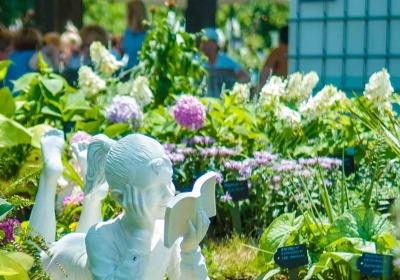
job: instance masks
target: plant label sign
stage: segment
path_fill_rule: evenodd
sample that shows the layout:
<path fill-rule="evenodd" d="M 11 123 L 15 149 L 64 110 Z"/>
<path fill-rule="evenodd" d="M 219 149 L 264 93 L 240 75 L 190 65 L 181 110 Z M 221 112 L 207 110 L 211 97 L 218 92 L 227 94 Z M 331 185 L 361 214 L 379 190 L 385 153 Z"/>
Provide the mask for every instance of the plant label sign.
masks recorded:
<path fill-rule="evenodd" d="M 376 277 L 389 277 L 392 275 L 393 265 L 393 256 L 387 255 L 376 254 L 368 253 L 363 253 L 361 257 L 358 258 L 357 263 L 357 267 L 362 274 L 367 276 Z"/>
<path fill-rule="evenodd" d="M 241 180 L 237 181 L 229 181 L 223 182 L 223 186 L 224 192 L 228 192 L 231 196 L 233 201 L 239 201 L 245 199 L 249 197 L 248 185 L 248 181 L 246 180 Z"/>
<path fill-rule="evenodd" d="M 275 263 L 279 265 L 282 268 L 290 268 L 288 269 L 294 268 L 308 264 L 308 260 L 307 249 L 305 244 L 301 244 L 299 245 L 290 246 L 282 247 L 278 248 L 275 254 L 274 255 L 274 259 Z"/>

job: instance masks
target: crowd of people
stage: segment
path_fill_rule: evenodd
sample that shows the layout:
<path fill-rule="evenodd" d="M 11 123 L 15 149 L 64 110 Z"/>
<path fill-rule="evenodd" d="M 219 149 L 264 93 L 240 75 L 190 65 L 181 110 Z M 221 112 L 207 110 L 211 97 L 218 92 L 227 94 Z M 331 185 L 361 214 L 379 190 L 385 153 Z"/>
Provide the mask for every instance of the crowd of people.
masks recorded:
<path fill-rule="evenodd" d="M 127 23 L 126 28 L 122 36 L 112 36 L 102 26 L 95 24 L 83 26 L 79 31 L 72 23 L 67 23 L 65 32 L 61 34 L 56 32 L 49 32 L 43 35 L 38 29 L 26 25 L 15 32 L 5 29 L 0 29 L 0 60 L 10 59 L 12 63 L 9 67 L 4 83 L 12 91 L 14 81 L 26 73 L 38 70 L 38 54 L 41 50 L 44 59 L 51 68 L 58 72 L 62 73 L 69 83 L 73 85 L 77 78 L 78 69 L 83 65 L 91 65 L 89 49 L 92 42 L 97 41 L 108 47 L 111 53 L 119 60 L 124 54 L 129 58 L 125 70 L 132 68 L 139 63 L 139 52 L 148 33 L 148 29 L 144 22 L 147 18 L 147 12 L 144 3 L 140 0 L 131 0 L 127 5 Z M 246 83 L 250 81 L 250 77 L 239 63 L 220 50 L 218 35 L 215 28 L 208 27 L 204 29 L 204 38 L 199 41 L 199 48 L 205 55 L 207 59 L 204 67 L 210 71 L 230 70 L 233 81 Z M 265 83 L 266 78 L 271 74 L 287 76 L 287 29 L 283 29 L 281 33 L 281 45 L 271 53 L 262 70 L 260 79 L 261 83 Z"/>

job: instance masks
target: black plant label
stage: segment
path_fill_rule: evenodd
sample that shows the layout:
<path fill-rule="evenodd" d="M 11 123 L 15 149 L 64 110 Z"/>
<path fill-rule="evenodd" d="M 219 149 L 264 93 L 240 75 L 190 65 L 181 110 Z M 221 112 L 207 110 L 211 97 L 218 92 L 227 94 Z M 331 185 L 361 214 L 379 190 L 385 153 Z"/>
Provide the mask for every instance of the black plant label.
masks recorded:
<path fill-rule="evenodd" d="M 387 255 L 376 254 L 368 253 L 363 253 L 361 257 L 358 258 L 357 263 L 357 267 L 362 274 L 368 276 L 374 277 L 378 277 L 382 276 L 385 277 L 389 277 L 392 275 L 393 265 L 393 256 Z"/>
<path fill-rule="evenodd" d="M 239 201 L 245 199 L 249 197 L 248 185 L 248 181 L 246 180 L 240 180 L 236 181 L 226 181 L 222 183 L 224 191 L 229 193 L 232 198 L 233 201 Z"/>
<path fill-rule="evenodd" d="M 294 268 L 308 264 L 308 260 L 307 249 L 305 244 L 301 244 L 299 245 L 290 246 L 282 247 L 278 248 L 275 254 L 274 255 L 274 259 L 275 263 L 279 265 L 282 268 Z"/>

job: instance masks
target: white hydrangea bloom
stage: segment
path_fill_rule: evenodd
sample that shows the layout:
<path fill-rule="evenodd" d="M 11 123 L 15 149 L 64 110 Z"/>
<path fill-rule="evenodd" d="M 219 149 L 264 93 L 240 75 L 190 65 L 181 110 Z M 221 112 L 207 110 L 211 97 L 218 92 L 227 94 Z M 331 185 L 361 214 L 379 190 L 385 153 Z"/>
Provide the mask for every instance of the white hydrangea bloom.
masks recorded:
<path fill-rule="evenodd" d="M 311 71 L 303 77 L 301 85 L 301 89 L 298 100 L 301 101 L 305 99 L 311 95 L 313 90 L 317 84 L 319 80 L 319 78 L 316 72 L 312 71 Z"/>
<path fill-rule="evenodd" d="M 95 69 L 108 76 L 110 76 L 118 70 L 122 65 L 122 63 L 117 60 L 114 55 L 111 54 L 100 42 L 96 41 L 97 42 L 93 42 L 90 46 L 90 56 L 92 61 L 95 68 Z"/>
<path fill-rule="evenodd" d="M 297 111 L 293 110 L 285 105 L 279 104 L 276 109 L 275 114 L 277 118 L 278 119 L 283 121 L 288 122 L 293 125 L 297 124 L 301 122 L 301 116 Z"/>
<path fill-rule="evenodd" d="M 374 73 L 369 79 L 369 83 L 365 85 L 364 95 L 368 100 L 372 102 L 373 106 L 380 111 L 391 110 L 392 108 L 390 97 L 394 91 L 390 81 L 390 76 L 386 69 L 382 69 L 382 71 Z"/>
<path fill-rule="evenodd" d="M 288 76 L 287 83 L 286 95 L 283 98 L 287 100 L 289 100 L 293 99 L 297 100 L 298 94 L 301 88 L 302 77 L 301 73 L 297 72 L 296 72 Z"/>
<path fill-rule="evenodd" d="M 344 108 L 346 103 L 348 102 L 347 97 L 344 92 L 337 90 L 337 88 L 331 85 L 327 85 L 319 92 L 313 97 L 311 96 L 308 100 L 304 102 L 300 105 L 299 110 L 304 117 L 309 121 L 323 116 L 327 111 L 335 105 L 339 105 L 342 108 Z"/>
<path fill-rule="evenodd" d="M 80 88 L 91 94 L 96 94 L 101 91 L 106 89 L 106 85 L 105 81 L 100 78 L 99 76 L 94 73 L 90 67 L 86 66 L 83 66 L 79 69 L 78 74 L 78 84 Z"/>
<path fill-rule="evenodd" d="M 279 102 L 280 97 L 285 95 L 285 90 L 287 82 L 287 80 L 283 80 L 279 77 L 275 76 L 272 76 L 267 82 L 262 89 L 260 93 L 260 102 L 264 105 L 274 105 L 274 103 Z"/>
<path fill-rule="evenodd" d="M 311 95 L 313 90 L 317 84 L 319 80 L 317 73 L 313 71 L 303 76 L 300 72 L 296 72 L 288 76 L 287 83 L 286 94 L 281 99 L 285 102 L 293 101 L 300 102 L 307 98 Z"/>
<path fill-rule="evenodd" d="M 149 81 L 147 77 L 142 76 L 138 76 L 133 82 L 132 89 L 130 93 L 131 96 L 135 98 L 139 106 L 142 108 L 149 104 L 153 101 L 154 97 L 152 92 L 149 86 Z"/>
<path fill-rule="evenodd" d="M 239 83 L 235 83 L 231 91 L 231 95 L 235 95 L 236 97 L 235 102 L 238 104 L 240 104 L 248 101 L 250 97 L 250 89 L 248 85 L 247 84 Z"/>

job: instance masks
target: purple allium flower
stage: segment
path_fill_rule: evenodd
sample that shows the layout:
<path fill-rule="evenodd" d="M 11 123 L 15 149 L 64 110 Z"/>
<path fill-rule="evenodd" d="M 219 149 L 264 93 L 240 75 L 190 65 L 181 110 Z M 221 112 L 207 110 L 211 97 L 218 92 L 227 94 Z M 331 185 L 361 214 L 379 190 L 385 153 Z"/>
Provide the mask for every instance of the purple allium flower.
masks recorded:
<path fill-rule="evenodd" d="M 84 141 L 89 142 L 91 142 L 92 138 L 92 136 L 86 132 L 84 131 L 79 130 L 72 136 L 70 140 L 70 144 L 76 143 Z"/>
<path fill-rule="evenodd" d="M 14 219 L 7 219 L 0 223 L 0 228 L 5 234 L 5 239 L 3 240 L 3 244 L 8 241 L 13 241 L 14 239 L 13 235 L 14 233 L 14 225 L 16 225 L 19 227 L 20 227 L 20 223 L 18 220 Z"/>
<path fill-rule="evenodd" d="M 181 126 L 186 127 L 193 131 L 202 128 L 204 124 L 206 114 L 205 113 L 205 109 L 203 105 L 199 100 L 199 99 L 193 96 L 189 95 L 182 95 L 175 106 L 173 107 L 173 111 L 176 122 Z"/>
<path fill-rule="evenodd" d="M 133 97 L 125 96 L 115 96 L 112 100 L 112 104 L 107 108 L 106 113 L 106 118 L 114 123 L 130 123 L 133 128 L 137 128 L 141 125 L 143 118 L 143 114 L 135 99 Z"/>
<path fill-rule="evenodd" d="M 221 197 L 221 201 L 222 200 L 225 202 L 229 202 L 233 199 L 232 198 L 229 193 L 230 192 L 226 192 L 224 196 L 223 194 Z"/>

